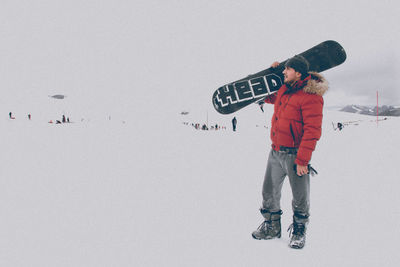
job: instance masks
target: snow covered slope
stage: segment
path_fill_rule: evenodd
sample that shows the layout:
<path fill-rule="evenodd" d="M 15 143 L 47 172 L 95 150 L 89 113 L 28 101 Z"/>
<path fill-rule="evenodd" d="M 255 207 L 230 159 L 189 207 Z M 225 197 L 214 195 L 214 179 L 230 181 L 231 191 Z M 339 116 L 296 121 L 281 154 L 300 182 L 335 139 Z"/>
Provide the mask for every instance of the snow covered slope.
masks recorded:
<path fill-rule="evenodd" d="M 229 128 L 225 131 L 199 131 L 182 124 L 182 115 L 168 114 L 160 118 L 153 114 L 138 121 L 129 117 L 124 121 L 101 116 L 88 121 L 57 125 L 48 124 L 45 118 L 29 120 L 22 118 L 8 120 L 6 110 L 0 121 L 1 130 L 0 243 L 0 266 L 275 266 L 395 266 L 400 259 L 397 248 L 400 232 L 397 226 L 400 216 L 399 178 L 397 173 L 400 119 L 391 118 L 378 124 L 366 116 L 332 111 L 325 111 L 323 136 L 311 161 L 320 174 L 312 179 L 311 216 L 306 247 L 300 251 L 287 248 L 289 237 L 283 232 L 282 239 L 266 241 L 253 240 L 250 234 L 263 221 L 258 211 L 261 201 L 261 186 L 270 145 L 269 130 L 255 125 L 268 125 L 273 110 L 268 106 L 264 115 L 255 107 L 237 114 L 238 132 L 231 132 L 229 125 L 231 118 L 209 113 L 209 123 L 225 124 Z M 283 230 L 291 223 L 291 195 L 289 185 L 285 182 L 282 197 L 283 217 Z M 332 122 L 362 120 L 359 124 L 346 126 L 341 132 L 333 130 Z M 203 115 L 186 119 L 204 119 Z"/>

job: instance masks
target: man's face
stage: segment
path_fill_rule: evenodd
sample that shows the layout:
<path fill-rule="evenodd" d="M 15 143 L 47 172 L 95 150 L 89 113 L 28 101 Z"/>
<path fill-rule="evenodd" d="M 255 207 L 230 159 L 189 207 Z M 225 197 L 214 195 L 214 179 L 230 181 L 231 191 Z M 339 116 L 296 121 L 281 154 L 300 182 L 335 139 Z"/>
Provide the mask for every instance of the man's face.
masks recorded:
<path fill-rule="evenodd" d="M 284 72 L 283 70 L 284 78 L 284 83 L 288 84 L 292 84 L 299 80 L 301 77 L 301 73 L 295 71 L 293 68 L 289 67 L 285 67 Z"/>

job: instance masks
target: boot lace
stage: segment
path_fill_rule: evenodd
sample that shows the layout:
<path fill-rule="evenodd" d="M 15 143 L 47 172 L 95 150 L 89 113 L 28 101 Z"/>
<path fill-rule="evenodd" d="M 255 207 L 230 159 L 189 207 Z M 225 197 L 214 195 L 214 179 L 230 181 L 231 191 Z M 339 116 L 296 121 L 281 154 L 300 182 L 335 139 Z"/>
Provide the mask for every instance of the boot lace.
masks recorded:
<path fill-rule="evenodd" d="M 257 230 L 265 232 L 268 232 L 268 230 L 272 229 L 271 222 L 266 220 L 265 219 L 258 228 Z"/>
<path fill-rule="evenodd" d="M 301 223 L 297 223 L 293 222 L 289 227 L 287 231 L 289 232 L 289 237 L 293 236 L 291 235 L 298 236 L 303 236 L 305 231 L 305 225 Z"/>

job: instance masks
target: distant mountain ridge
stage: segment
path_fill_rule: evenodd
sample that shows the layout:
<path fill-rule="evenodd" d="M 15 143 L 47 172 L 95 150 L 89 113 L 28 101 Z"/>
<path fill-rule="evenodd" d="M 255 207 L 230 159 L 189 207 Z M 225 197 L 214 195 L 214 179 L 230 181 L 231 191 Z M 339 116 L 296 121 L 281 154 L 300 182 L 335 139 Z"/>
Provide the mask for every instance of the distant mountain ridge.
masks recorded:
<path fill-rule="evenodd" d="M 359 114 L 376 116 L 377 114 L 376 106 L 374 107 L 369 106 L 353 105 L 348 105 L 341 109 L 340 110 L 340 111 Z M 379 107 L 378 108 L 378 115 L 381 116 L 400 116 L 400 107 L 390 106 L 384 105 Z"/>

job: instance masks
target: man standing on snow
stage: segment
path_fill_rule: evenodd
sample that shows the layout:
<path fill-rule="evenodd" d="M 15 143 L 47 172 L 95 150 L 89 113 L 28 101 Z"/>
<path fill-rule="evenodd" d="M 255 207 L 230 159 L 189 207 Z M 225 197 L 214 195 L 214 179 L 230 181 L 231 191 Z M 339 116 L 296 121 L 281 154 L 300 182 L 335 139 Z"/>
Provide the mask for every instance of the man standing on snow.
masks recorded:
<path fill-rule="evenodd" d="M 232 120 L 232 123 L 233 131 L 236 131 L 237 120 L 235 116 Z"/>
<path fill-rule="evenodd" d="M 288 175 L 292 193 L 293 224 L 288 228 L 292 230 L 289 246 L 293 248 L 303 248 L 305 244 L 306 227 L 308 223 L 310 203 L 310 183 L 309 164 L 312 154 L 321 135 L 323 103 L 323 95 L 328 88 L 327 81 L 319 73 L 309 72 L 309 64 L 303 56 L 295 56 L 286 62 L 284 72 L 284 85 L 274 94 L 266 98 L 265 102 L 274 104 L 274 113 L 272 117 L 271 137 L 272 143 L 272 148 L 269 155 L 262 191 L 263 200 L 260 211 L 265 220 L 252 235 L 256 239 L 272 239 L 281 237 L 281 217 L 282 211 L 280 207 L 281 190 L 285 177 Z M 273 62 L 272 67 L 277 67 L 280 62 Z"/>

